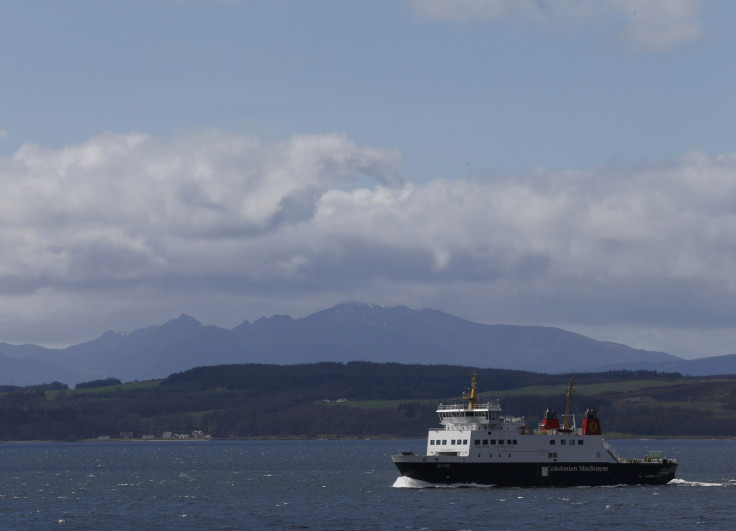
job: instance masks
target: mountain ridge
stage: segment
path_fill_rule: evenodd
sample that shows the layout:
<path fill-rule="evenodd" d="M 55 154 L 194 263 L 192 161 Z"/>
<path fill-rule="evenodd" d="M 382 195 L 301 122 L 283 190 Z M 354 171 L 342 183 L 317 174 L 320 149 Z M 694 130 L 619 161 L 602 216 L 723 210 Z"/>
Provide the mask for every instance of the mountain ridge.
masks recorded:
<path fill-rule="evenodd" d="M 245 363 L 295 364 L 300 363 L 363 361 L 437 365 L 449 363 L 480 368 L 520 369 L 551 373 L 629 369 L 674 372 L 695 376 L 710 374 L 736 374 L 736 354 L 688 360 L 667 353 L 633 348 L 619 343 L 600 341 L 555 327 L 476 323 L 438 310 L 350 302 L 336 305 L 296 319 L 286 315 L 276 315 L 243 322 L 230 330 L 203 323 L 185 313 L 163 324 L 140 328 L 128 333 L 109 330 L 95 339 L 61 349 L 49 349 L 34 345 L 13 345 L 0 342 L 0 384 L 25 385 L 42 383 L 54 380 L 69 383 L 116 376 L 124 381 L 155 379 L 198 366 Z"/>

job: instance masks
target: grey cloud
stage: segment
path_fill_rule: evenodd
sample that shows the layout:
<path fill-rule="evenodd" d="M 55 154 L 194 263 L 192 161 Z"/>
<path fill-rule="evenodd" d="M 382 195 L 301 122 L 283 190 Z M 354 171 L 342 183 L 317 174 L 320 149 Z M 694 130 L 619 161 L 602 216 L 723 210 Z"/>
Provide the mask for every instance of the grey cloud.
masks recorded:
<path fill-rule="evenodd" d="M 102 135 L 85 143 L 56 150 L 26 144 L 12 159 L 0 159 L 0 179 L 6 192 L 0 199 L 0 239 L 5 255 L 0 267 L 0 338 L 11 342 L 19 330 L 34 330 L 27 323 L 62 322 L 70 329 L 98 326 L 76 340 L 92 337 L 108 328 L 152 324 L 186 312 L 223 327 L 271 312 L 301 314 L 344 299 L 434 307 L 480 321 L 563 326 L 573 330 L 626 330 L 626 337 L 644 338 L 646 328 L 661 339 L 664 330 L 698 325 L 720 330 L 719 346 L 736 317 L 734 259 L 736 255 L 736 156 L 694 152 L 670 162 L 582 171 L 552 172 L 541 169 L 517 176 L 447 180 L 413 184 L 402 177 L 400 157 L 395 151 L 361 147 L 341 135 L 301 136 L 273 144 L 220 131 L 203 131 L 165 140 L 145 135 Z"/>

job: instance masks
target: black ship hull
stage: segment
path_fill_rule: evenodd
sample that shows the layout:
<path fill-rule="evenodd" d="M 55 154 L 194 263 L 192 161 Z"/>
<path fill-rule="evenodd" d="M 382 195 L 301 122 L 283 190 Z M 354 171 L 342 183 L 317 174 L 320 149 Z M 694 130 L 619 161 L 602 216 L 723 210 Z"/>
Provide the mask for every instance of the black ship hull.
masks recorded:
<path fill-rule="evenodd" d="M 675 477 L 677 462 L 665 460 L 659 462 L 633 462 L 547 463 L 472 463 L 457 461 L 445 461 L 441 462 L 417 459 L 418 456 L 395 456 L 394 462 L 403 476 L 433 484 L 512 486 L 519 487 L 560 487 L 583 486 L 628 485 L 660 485 L 668 483 Z"/>

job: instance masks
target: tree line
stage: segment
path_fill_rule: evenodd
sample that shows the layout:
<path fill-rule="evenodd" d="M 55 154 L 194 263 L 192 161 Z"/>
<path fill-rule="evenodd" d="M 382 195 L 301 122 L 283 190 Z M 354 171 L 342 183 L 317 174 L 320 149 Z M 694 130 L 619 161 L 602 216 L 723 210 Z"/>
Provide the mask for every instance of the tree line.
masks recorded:
<path fill-rule="evenodd" d="M 144 386 L 111 384 L 110 379 L 99 381 L 98 388 L 83 387 L 84 393 L 54 386 L 10 389 L 0 394 L 0 440 L 80 440 L 131 432 L 137 437 L 148 434 L 159 436 L 166 431 L 188 433 L 198 429 L 218 438 L 282 437 L 424 437 L 429 426 L 437 426 L 436 401 L 458 398 L 468 388 L 472 369 L 466 367 L 407 365 L 388 363 L 353 362 L 349 363 L 322 363 L 285 366 L 253 364 L 202 367 L 170 375 L 167 379 Z M 691 397 L 719 399 L 722 406 L 718 412 L 705 412 L 688 407 L 687 403 L 658 408 L 646 402 L 624 403 L 616 394 L 587 397 L 581 401 L 579 416 L 586 407 L 598 408 L 604 430 L 646 436 L 736 435 L 736 411 L 731 412 L 727 406 L 734 403 L 736 380 L 695 385 L 678 374 L 665 374 L 648 371 L 617 371 L 585 374 L 584 383 L 636 380 L 672 380 L 685 382 Z M 526 416 L 529 427 L 538 423 L 547 407 L 564 411 L 564 387 L 571 375 L 491 369 L 479 369 L 479 389 L 510 390 L 528 386 L 560 385 L 560 395 L 501 396 L 505 415 Z M 671 401 L 666 392 L 682 395 L 682 389 L 662 387 L 663 396 L 652 400 Z M 369 405 L 359 406 L 363 401 L 394 401 Z"/>

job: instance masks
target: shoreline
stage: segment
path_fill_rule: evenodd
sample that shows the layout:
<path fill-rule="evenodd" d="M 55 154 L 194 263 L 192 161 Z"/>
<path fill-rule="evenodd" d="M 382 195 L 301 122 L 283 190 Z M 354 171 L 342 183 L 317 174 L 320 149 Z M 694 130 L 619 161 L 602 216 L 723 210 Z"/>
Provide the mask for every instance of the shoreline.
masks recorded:
<path fill-rule="evenodd" d="M 173 443 L 192 442 L 253 441 L 419 441 L 426 442 L 426 437 L 396 437 L 392 436 L 376 437 L 348 437 L 340 436 L 306 437 L 297 436 L 289 437 L 257 436 L 258 437 L 192 438 L 138 438 L 80 439 L 72 440 L 48 439 L 12 440 L 0 440 L 0 444 L 47 443 L 109 443 L 129 442 L 133 443 L 158 442 L 169 442 Z M 620 434 L 609 437 L 604 436 L 604 440 L 639 440 L 643 441 L 650 440 L 736 440 L 735 436 L 689 436 L 685 435 L 659 436 L 639 436 Z"/>

